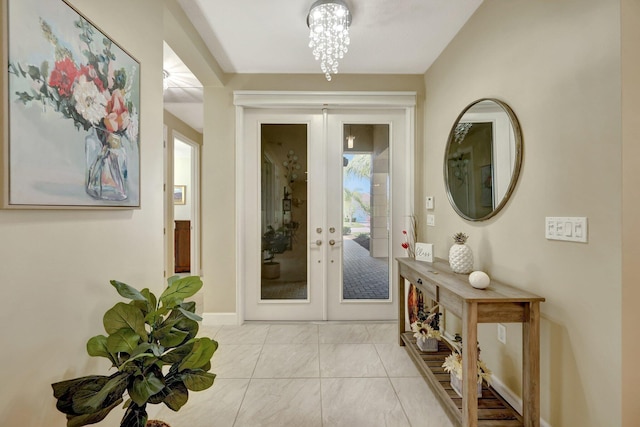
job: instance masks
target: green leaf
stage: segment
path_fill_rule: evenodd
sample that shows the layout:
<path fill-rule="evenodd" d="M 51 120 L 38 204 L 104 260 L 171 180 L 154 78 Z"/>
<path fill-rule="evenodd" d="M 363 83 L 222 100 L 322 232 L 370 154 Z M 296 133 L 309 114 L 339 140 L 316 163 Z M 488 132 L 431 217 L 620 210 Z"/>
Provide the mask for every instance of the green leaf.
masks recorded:
<path fill-rule="evenodd" d="M 133 357 L 138 356 L 136 355 L 142 354 L 148 351 L 149 350 L 153 350 L 153 349 L 156 345 L 151 343 L 145 342 L 143 342 L 137 346 L 133 353 L 130 353 L 130 356 Z"/>
<path fill-rule="evenodd" d="M 163 363 L 168 364 L 173 364 L 181 362 L 187 355 L 191 353 L 194 345 L 194 341 L 189 341 L 163 355 L 160 359 L 161 359 Z"/>
<path fill-rule="evenodd" d="M 216 375 L 212 373 L 206 372 L 202 370 L 185 370 L 182 374 L 182 379 L 185 385 L 189 390 L 196 391 L 201 391 L 206 389 L 212 386 L 214 382 Z"/>
<path fill-rule="evenodd" d="M 136 377 L 132 385 L 129 389 L 129 394 L 132 400 L 139 406 L 146 404 L 149 398 L 162 390 L 166 385 L 157 377 L 152 372 L 143 377 Z"/>
<path fill-rule="evenodd" d="M 188 332 L 182 331 L 175 328 L 171 328 L 169 332 L 165 334 L 159 341 L 161 345 L 168 348 L 172 347 L 176 347 L 183 343 L 188 338 Z"/>
<path fill-rule="evenodd" d="M 182 303 L 183 300 L 195 294 L 201 289 L 203 284 L 200 278 L 196 276 L 189 276 L 173 281 L 172 283 L 163 293 L 159 298 L 165 307 L 174 307 Z"/>
<path fill-rule="evenodd" d="M 110 353 L 107 347 L 107 337 L 103 335 L 99 335 L 91 338 L 87 343 L 87 351 L 90 356 L 95 357 L 104 357 L 109 359 L 115 366 L 116 362 L 114 357 L 112 353 Z"/>
<path fill-rule="evenodd" d="M 67 427 L 79 427 L 100 422 L 109 414 L 111 410 L 122 403 L 123 399 L 121 398 L 109 406 L 103 409 L 93 413 L 89 414 L 77 415 L 79 416 L 68 415 Z"/>
<path fill-rule="evenodd" d="M 140 309 L 132 305 L 119 302 L 111 309 L 106 312 L 103 318 L 103 322 L 106 332 L 110 334 L 124 328 L 128 328 L 137 333 L 146 342 L 148 338 L 145 326 L 144 317 Z"/>
<path fill-rule="evenodd" d="M 35 81 L 40 80 L 41 77 L 40 70 L 38 67 L 31 65 L 28 68 L 28 73 L 32 80 L 33 79 Z"/>
<path fill-rule="evenodd" d="M 124 283 L 114 280 L 109 281 L 116 289 L 120 295 L 126 298 L 133 300 L 139 300 L 144 301 L 148 299 L 140 292 L 136 289 Z"/>
<path fill-rule="evenodd" d="M 41 64 L 40 71 L 46 82 L 47 77 L 49 74 L 49 65 L 48 61 L 43 61 Z"/>
<path fill-rule="evenodd" d="M 108 381 L 108 377 L 100 375 L 92 375 L 69 380 L 53 383 L 52 386 L 54 396 L 57 400 L 56 406 L 58 410 L 66 414 L 75 415 L 79 415 L 73 408 L 73 398 L 78 389 L 80 390 L 87 386 L 99 383 L 103 384 Z"/>
<path fill-rule="evenodd" d="M 140 336 L 129 328 L 123 328 L 110 335 L 107 339 L 107 347 L 108 351 L 115 354 L 116 353 L 123 352 L 131 355 L 135 350 L 137 348 L 140 341 Z"/>
<path fill-rule="evenodd" d="M 147 419 L 146 405 L 138 406 L 137 404 L 133 403 L 128 406 L 124 416 L 120 424 L 121 427 L 146 427 Z"/>
<path fill-rule="evenodd" d="M 209 362 L 215 351 L 217 350 L 218 344 L 217 342 L 208 338 L 200 338 L 195 340 L 194 345 L 192 350 L 182 362 L 178 369 L 181 372 L 187 369 L 194 370 L 200 368 L 208 362 Z"/>
<path fill-rule="evenodd" d="M 144 288 L 140 293 L 144 296 L 148 303 L 150 308 L 148 311 L 152 311 L 156 309 L 157 305 L 157 299 L 155 295 L 147 288 Z"/>
<path fill-rule="evenodd" d="M 105 407 L 111 406 L 116 401 L 120 400 L 127 387 L 129 374 L 120 372 L 110 377 L 106 377 L 106 380 L 97 381 L 92 384 L 85 384 L 83 387 L 76 389 L 72 399 L 73 403 L 73 409 L 76 414 L 87 414 L 96 412 L 101 410 Z"/>
<path fill-rule="evenodd" d="M 178 307 L 177 310 L 179 311 L 188 318 L 192 320 L 197 322 L 202 320 L 202 317 L 196 314 L 186 310 L 180 307 Z"/>
<path fill-rule="evenodd" d="M 168 407 L 174 411 L 178 411 L 187 402 L 188 398 L 188 391 L 185 385 L 181 381 L 176 381 L 162 391 L 166 394 L 162 402 Z"/>

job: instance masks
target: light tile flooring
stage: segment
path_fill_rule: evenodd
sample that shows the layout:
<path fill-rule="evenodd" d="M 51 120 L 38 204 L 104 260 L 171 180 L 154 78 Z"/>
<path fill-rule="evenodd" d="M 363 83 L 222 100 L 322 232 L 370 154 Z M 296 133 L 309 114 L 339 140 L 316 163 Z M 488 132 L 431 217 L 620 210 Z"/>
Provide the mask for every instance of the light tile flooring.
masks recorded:
<path fill-rule="evenodd" d="M 162 419 L 175 427 L 315 427 L 325 426 L 371 427 L 384 426 L 451 427 L 450 422 L 403 348 L 397 344 L 397 325 L 392 323 L 330 323 L 252 323 L 241 326 L 202 327 L 198 336 L 210 336 L 219 342 L 219 348 L 212 358 L 212 372 L 217 374 L 214 385 L 208 390 L 190 393 L 189 402 L 178 412 L 173 412 L 161 404 L 149 409 L 150 418 Z"/>

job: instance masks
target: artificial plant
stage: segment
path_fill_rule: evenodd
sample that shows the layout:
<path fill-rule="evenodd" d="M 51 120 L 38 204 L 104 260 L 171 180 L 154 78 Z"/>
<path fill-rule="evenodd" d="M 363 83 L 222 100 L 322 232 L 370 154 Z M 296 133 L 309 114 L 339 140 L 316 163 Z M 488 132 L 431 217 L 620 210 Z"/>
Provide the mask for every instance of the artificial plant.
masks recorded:
<path fill-rule="evenodd" d="M 57 400 L 57 408 L 67 416 L 67 427 L 78 427 L 99 422 L 105 418 L 111 410 L 122 403 L 126 394 L 128 398 L 124 405 L 126 410 L 120 427 L 145 427 L 147 420 L 146 405 L 163 403 L 176 412 L 187 402 L 189 390 L 200 391 L 209 388 L 214 382 L 215 374 L 208 372 L 211 367 L 211 359 L 218 346 L 217 342 L 209 338 L 196 338 L 201 317 L 195 314 L 195 302 L 185 302 L 184 299 L 194 295 L 202 286 L 201 278 L 193 276 L 181 278 L 175 276 L 168 279 L 168 286 L 158 298 L 146 288 L 140 291 L 126 284 L 114 280 L 110 282 L 122 297 L 129 299 L 130 303 L 118 302 L 103 315 L 103 323 L 107 335 L 96 335 L 87 342 L 88 355 L 108 358 L 117 371 L 109 376 L 92 375 L 52 384 L 54 396 Z"/>

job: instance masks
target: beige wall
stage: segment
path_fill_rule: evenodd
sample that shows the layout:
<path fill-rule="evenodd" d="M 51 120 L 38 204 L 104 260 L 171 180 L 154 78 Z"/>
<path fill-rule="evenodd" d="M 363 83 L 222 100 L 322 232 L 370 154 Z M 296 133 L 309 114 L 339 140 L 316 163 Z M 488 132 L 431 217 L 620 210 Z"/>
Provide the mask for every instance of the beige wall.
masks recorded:
<path fill-rule="evenodd" d="M 425 189 L 416 199 L 433 194 L 436 199 L 436 227 L 421 227 L 421 235 L 435 245 L 435 254 L 446 259 L 454 232 L 467 232 L 476 259 L 475 267 L 500 280 L 541 295 L 548 300 L 542 304 L 541 371 L 542 417 L 555 427 L 621 426 L 621 324 L 620 313 L 621 288 L 621 153 L 620 2 L 592 0 L 550 1 L 509 0 L 486 0 L 426 74 L 424 161 Z M 496 217 L 478 224 L 459 219 L 447 201 L 442 175 L 442 165 L 448 133 L 459 112 L 469 103 L 482 97 L 494 97 L 509 103 L 520 120 L 524 137 L 524 157 L 521 178 L 509 203 Z M 483 359 L 509 387 L 520 393 L 521 328 L 515 324 L 507 326 L 507 346 L 496 341 L 496 325 L 482 325 L 480 335 Z M 588 216 L 589 244 L 549 241 L 544 238 L 544 216 Z"/>
<path fill-rule="evenodd" d="M 0 384 L 0 424 L 9 427 L 65 426 L 65 416 L 56 410 L 50 383 L 83 375 L 107 372 L 108 365 L 87 355 L 85 349 L 86 342 L 91 336 L 103 333 L 102 318 L 105 311 L 121 299 L 109 283 L 109 279 L 117 279 L 138 287 L 148 286 L 157 291 L 163 288 L 162 188 L 162 40 L 161 28 L 163 17 L 156 0 L 112 0 L 106 8 L 102 0 L 72 0 L 75 6 L 141 62 L 141 154 L 142 208 L 138 210 L 96 211 L 78 210 L 40 211 L 28 210 L 0 211 L 0 281 L 3 287 L 4 303 L 0 315 L 2 343 L 2 380 Z M 123 412 L 115 409 L 103 426 L 117 426 Z"/>

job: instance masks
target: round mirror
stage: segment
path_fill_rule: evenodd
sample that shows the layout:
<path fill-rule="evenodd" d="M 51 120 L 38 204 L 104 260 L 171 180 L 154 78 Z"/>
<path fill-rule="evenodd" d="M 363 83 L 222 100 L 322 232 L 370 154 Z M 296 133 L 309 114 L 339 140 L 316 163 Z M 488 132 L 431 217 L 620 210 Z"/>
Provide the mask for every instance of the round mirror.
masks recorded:
<path fill-rule="evenodd" d="M 496 99 L 480 99 L 467 106 L 458 117 L 450 132 L 445 152 L 444 167 L 444 178 L 448 197 L 453 207 L 460 216 L 471 221 L 481 221 L 492 217 L 505 205 L 514 189 L 520 170 L 522 158 L 522 137 L 520 127 L 515 115 L 508 105 Z"/>

